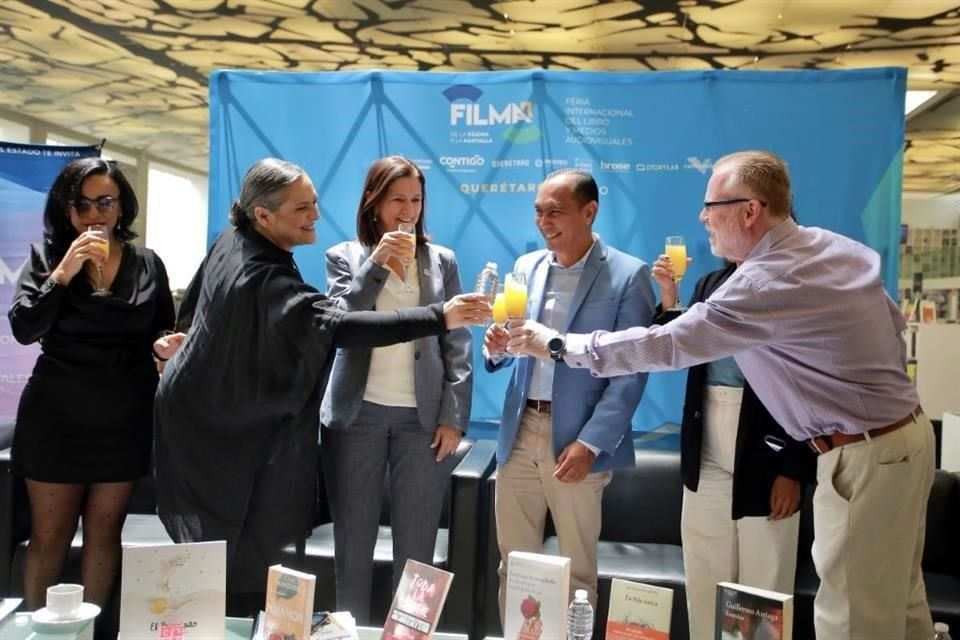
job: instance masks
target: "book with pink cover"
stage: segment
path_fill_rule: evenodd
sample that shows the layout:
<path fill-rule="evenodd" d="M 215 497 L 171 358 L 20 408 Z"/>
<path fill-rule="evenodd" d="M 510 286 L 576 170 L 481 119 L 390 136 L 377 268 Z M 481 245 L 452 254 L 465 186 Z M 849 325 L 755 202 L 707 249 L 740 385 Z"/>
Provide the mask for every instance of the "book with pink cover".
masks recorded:
<path fill-rule="evenodd" d="M 504 640 L 552 640 L 566 638 L 566 617 L 568 605 L 570 573 L 570 558 L 524 552 L 510 552 L 508 559 L 507 584 L 505 603 Z"/>
<path fill-rule="evenodd" d="M 618 579 L 613 579 L 612 583 L 605 640 L 669 640 L 673 595 L 672 589 Z"/>
<path fill-rule="evenodd" d="M 407 560 L 383 629 L 381 640 L 428 640 L 435 630 L 454 574 L 413 560 Z"/>
<path fill-rule="evenodd" d="M 316 577 L 312 575 L 277 565 L 273 565 L 268 569 L 266 598 L 264 612 L 264 625 L 263 640 L 310 640 Z"/>

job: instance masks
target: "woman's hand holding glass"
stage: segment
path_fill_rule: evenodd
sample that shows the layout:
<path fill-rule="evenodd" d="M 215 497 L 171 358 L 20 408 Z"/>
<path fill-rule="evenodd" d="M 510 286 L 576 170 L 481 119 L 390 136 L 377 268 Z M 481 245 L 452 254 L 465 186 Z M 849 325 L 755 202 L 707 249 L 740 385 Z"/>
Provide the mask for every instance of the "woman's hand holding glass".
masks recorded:
<path fill-rule="evenodd" d="M 446 328 L 450 330 L 467 326 L 484 324 L 491 317 L 491 306 L 486 296 L 474 293 L 467 293 L 456 295 L 442 305 Z"/>
<path fill-rule="evenodd" d="M 673 266 L 669 258 L 666 254 L 661 254 L 652 265 L 651 274 L 660 289 L 660 296 L 662 309 L 666 310 L 670 309 L 676 305 L 679 298 L 679 290 L 676 277 Z M 687 264 L 693 261 L 688 258 Z"/>
<path fill-rule="evenodd" d="M 103 242 L 101 238 L 89 231 L 80 235 L 72 242 L 63 258 L 51 274 L 52 278 L 59 284 L 65 286 L 78 274 L 87 260 L 92 260 L 98 265 L 102 265 L 109 256 L 109 244 Z"/>
<path fill-rule="evenodd" d="M 370 259 L 381 266 L 386 266 L 391 258 L 396 259 L 401 265 L 412 260 L 415 254 L 415 242 L 410 242 L 410 235 L 399 231 L 390 231 L 382 235 L 380 241 L 371 253 Z"/>

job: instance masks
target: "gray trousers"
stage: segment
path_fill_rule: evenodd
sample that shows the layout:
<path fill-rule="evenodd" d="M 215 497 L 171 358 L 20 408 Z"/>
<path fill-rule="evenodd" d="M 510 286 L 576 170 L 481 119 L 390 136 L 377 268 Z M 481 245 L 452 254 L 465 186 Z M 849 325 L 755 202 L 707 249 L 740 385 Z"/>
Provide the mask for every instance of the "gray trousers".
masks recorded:
<path fill-rule="evenodd" d="M 452 455 L 440 463 L 435 462 L 436 450 L 430 448 L 434 434 L 423 429 L 415 408 L 389 407 L 363 401 L 359 416 L 346 430 L 323 429 L 322 442 L 323 471 L 334 524 L 337 609 L 351 612 L 359 624 L 369 624 L 371 601 L 374 550 L 377 540 L 385 472 L 389 466 L 390 520 L 393 542 L 393 587 L 394 591 L 407 559 L 432 564 L 443 499 L 455 461 Z"/>

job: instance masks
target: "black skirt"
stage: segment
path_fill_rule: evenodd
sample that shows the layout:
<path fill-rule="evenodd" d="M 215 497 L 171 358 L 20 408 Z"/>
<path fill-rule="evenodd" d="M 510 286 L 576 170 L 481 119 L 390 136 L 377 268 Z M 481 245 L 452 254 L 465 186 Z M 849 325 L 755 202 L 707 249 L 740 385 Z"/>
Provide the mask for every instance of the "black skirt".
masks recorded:
<path fill-rule="evenodd" d="M 21 397 L 11 456 L 14 473 L 33 480 L 57 483 L 93 483 L 132 481 L 149 474 L 152 439 L 152 409 L 158 376 L 150 355 L 115 349 L 84 349 L 84 353 L 45 353 L 40 356 Z"/>

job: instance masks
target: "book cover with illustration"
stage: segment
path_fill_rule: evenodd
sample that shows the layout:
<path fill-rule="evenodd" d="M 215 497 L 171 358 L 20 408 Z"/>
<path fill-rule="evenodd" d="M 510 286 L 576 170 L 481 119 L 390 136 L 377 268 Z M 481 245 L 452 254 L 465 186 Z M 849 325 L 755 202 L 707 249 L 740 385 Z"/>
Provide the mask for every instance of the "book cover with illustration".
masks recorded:
<path fill-rule="evenodd" d="M 309 640 L 311 634 L 316 576 L 287 568 L 280 565 L 273 565 L 268 569 L 266 597 L 264 611 L 263 640 Z"/>
<path fill-rule="evenodd" d="M 435 630 L 445 602 L 454 574 L 413 560 L 407 560 L 385 623 L 380 640 L 428 640 Z"/>
<path fill-rule="evenodd" d="M 153 639 L 176 640 L 222 640 L 224 636 L 226 565 L 226 541 L 194 543 L 130 546 L 123 547 L 122 554 L 120 629 L 119 640 L 149 640 Z"/>
<path fill-rule="evenodd" d="M 715 621 L 715 640 L 792 640 L 793 614 L 793 596 L 776 592 L 728 582 L 720 582 L 717 586 Z"/>
<path fill-rule="evenodd" d="M 570 558 L 524 552 L 511 552 L 508 557 L 507 586 L 505 602 L 504 640 L 550 640 L 566 637 L 566 616 L 569 603 Z"/>
<path fill-rule="evenodd" d="M 673 597 L 672 589 L 619 579 L 612 580 L 605 640 L 669 640 Z"/>

